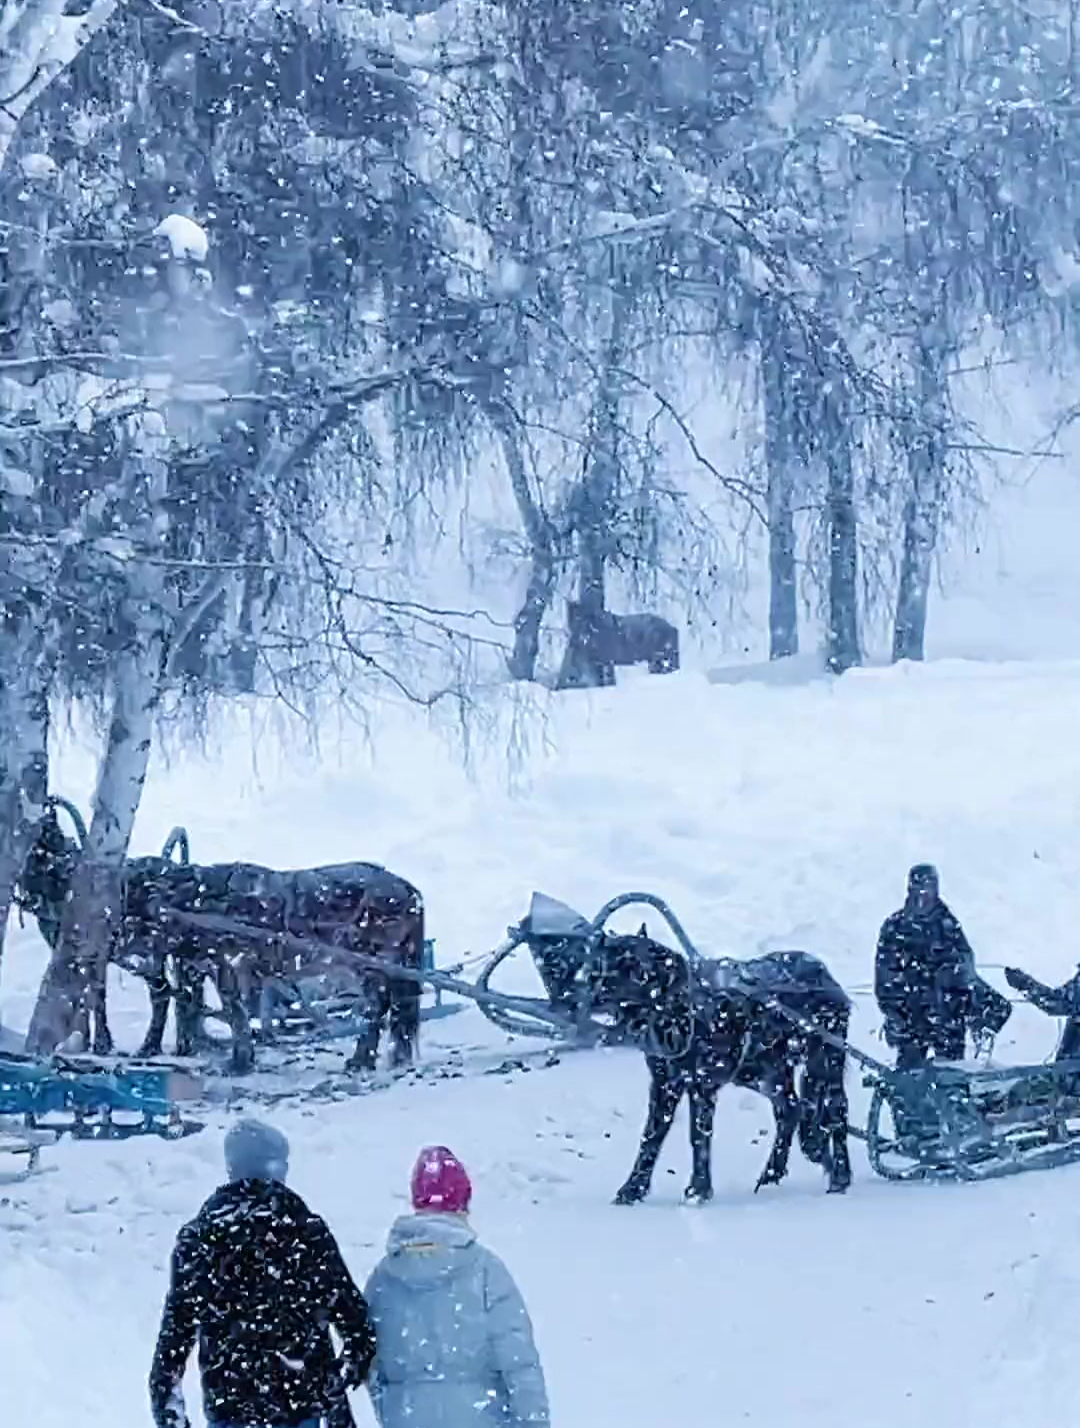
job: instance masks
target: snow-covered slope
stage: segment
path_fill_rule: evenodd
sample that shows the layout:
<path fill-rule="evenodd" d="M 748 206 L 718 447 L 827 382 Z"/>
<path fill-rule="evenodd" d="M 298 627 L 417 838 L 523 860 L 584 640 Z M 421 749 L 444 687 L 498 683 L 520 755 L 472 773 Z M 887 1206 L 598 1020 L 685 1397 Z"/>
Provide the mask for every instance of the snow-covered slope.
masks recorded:
<path fill-rule="evenodd" d="M 475 747 L 471 779 L 434 735 L 403 716 L 374 739 L 327 752 L 321 764 L 263 743 L 257 779 L 241 732 L 210 761 L 190 757 L 155 771 L 138 825 L 138 850 L 154 848 L 175 821 L 187 822 L 198 860 L 241 857 L 289 866 L 347 857 L 378 857 L 420 884 L 444 963 L 495 944 L 537 887 L 591 912 L 613 893 L 637 886 L 665 895 L 704 950 L 744 955 L 784 943 L 818 952 L 858 995 L 853 1037 L 873 1051 L 878 1023 L 866 989 L 879 921 L 899 903 L 909 862 L 931 858 L 991 980 L 1014 958 L 1050 979 L 1073 968 L 1080 769 L 1080 663 L 1009 665 L 946 663 L 781 686 L 680 676 L 628 679 L 615 691 L 553 699 L 507 777 L 505 727 Z M 418 1145 L 434 1138 L 458 1149 L 478 1186 L 474 1220 L 519 1276 L 534 1314 L 560 1428 L 751 1425 L 761 1428 L 1007 1423 L 1062 1428 L 1080 1392 L 1071 1313 L 1080 1266 L 1075 1210 L 1080 1168 L 974 1187 L 898 1187 L 874 1180 L 856 1147 L 856 1183 L 848 1197 L 825 1197 L 816 1172 L 797 1160 L 784 1187 L 751 1195 L 767 1149 L 768 1105 L 751 1094 L 726 1093 L 717 1124 L 714 1204 L 691 1212 L 678 1199 L 689 1170 L 684 1124 L 674 1134 L 648 1205 L 624 1211 L 609 1203 L 632 1158 L 644 1108 L 645 1070 L 632 1052 L 577 1053 L 523 1075 L 495 1071 L 507 1043 L 471 1009 L 426 1030 L 427 1063 L 453 1060 L 465 1073 L 329 1103 L 282 1102 L 272 1114 L 294 1140 L 294 1183 L 329 1218 L 358 1277 L 374 1263 Z M 0 1352 L 4 1421 L 54 1428 L 132 1428 L 147 1421 L 144 1387 L 173 1234 L 219 1176 L 222 1115 L 185 1143 L 65 1144 L 45 1154 L 51 1173 L 0 1192 Z M 24 1025 L 43 954 L 30 929 L 14 933 L 0 993 L 4 1023 Z M 1020 1009 L 995 1050 L 999 1061 L 1050 1055 L 1055 1024 Z M 131 1045 L 146 1012 L 142 990 L 130 983 L 115 986 L 116 1024 Z M 84 756 L 71 749 L 57 762 L 57 787 L 82 798 L 90 777 Z M 852 1075 L 852 1103 L 865 1110 L 866 1094 Z"/>

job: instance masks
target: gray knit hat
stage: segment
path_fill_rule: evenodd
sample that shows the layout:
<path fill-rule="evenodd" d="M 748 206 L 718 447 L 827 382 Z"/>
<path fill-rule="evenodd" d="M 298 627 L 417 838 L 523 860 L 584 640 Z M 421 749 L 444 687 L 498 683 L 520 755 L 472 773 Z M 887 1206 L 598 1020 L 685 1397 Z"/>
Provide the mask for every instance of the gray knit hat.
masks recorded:
<path fill-rule="evenodd" d="M 230 1181 L 253 1179 L 285 1182 L 288 1170 L 289 1144 L 284 1134 L 275 1128 L 253 1118 L 245 1118 L 233 1125 L 225 1136 L 224 1149 L 227 1173 Z"/>

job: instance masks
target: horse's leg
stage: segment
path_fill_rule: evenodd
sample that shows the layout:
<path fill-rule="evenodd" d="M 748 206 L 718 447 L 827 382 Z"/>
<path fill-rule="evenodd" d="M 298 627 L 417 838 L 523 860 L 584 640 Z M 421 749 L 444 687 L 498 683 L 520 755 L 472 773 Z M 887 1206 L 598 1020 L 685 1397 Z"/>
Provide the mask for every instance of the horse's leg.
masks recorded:
<path fill-rule="evenodd" d="M 234 1074 L 245 1074 L 254 1069 L 255 1062 L 254 1041 L 251 1024 L 235 972 L 227 956 L 218 955 L 216 969 L 216 983 L 219 995 L 232 1035 L 231 1068 Z"/>
<path fill-rule="evenodd" d="M 260 1025 L 259 1040 L 270 1043 L 275 1039 L 275 1011 L 278 999 L 274 974 L 274 960 L 268 951 L 265 961 L 261 961 L 255 954 L 248 952 L 234 963 L 244 1005 L 249 1019 L 258 1018 Z"/>
<path fill-rule="evenodd" d="M 175 948 L 172 959 L 175 975 L 174 993 L 177 1052 L 181 1055 L 195 1055 L 201 1051 L 214 1050 L 217 1046 L 217 1040 L 206 1028 L 207 1009 L 205 984 L 208 978 L 217 986 L 219 981 L 219 968 L 217 956 L 206 954 L 197 942 L 185 941 Z"/>
<path fill-rule="evenodd" d="M 171 953 L 176 985 L 172 989 L 175 1001 L 175 1026 L 177 1055 L 193 1056 L 202 1051 L 215 1049 L 216 1041 L 206 1029 L 205 983 L 208 976 L 218 985 L 219 967 L 217 958 L 205 955 L 197 942 L 184 941 Z"/>
<path fill-rule="evenodd" d="M 684 1195 L 687 1200 L 704 1202 L 712 1199 L 711 1158 L 713 1128 L 718 1090 L 715 1080 L 698 1072 L 691 1080 L 689 1089 L 690 1107 L 690 1136 L 693 1168 L 691 1180 Z"/>
<path fill-rule="evenodd" d="M 389 994 L 383 977 L 372 975 L 363 979 L 359 1001 L 362 1023 L 352 1056 L 345 1062 L 345 1069 L 351 1072 L 372 1073 L 376 1068 L 382 1023 L 389 1009 Z"/>
<path fill-rule="evenodd" d="M 139 1049 L 139 1057 L 160 1057 L 166 1023 L 169 1019 L 169 1003 L 173 990 L 169 983 L 169 973 L 166 969 L 166 954 L 155 948 L 148 948 L 143 975 L 150 1000 L 150 1021 Z"/>
<path fill-rule="evenodd" d="M 828 1177 L 828 1193 L 843 1193 L 851 1184 L 852 1174 L 848 1144 L 849 1121 L 845 1079 L 847 1053 L 843 1048 L 821 1041 L 814 1049 L 822 1090 L 819 1099 L 822 1128 L 827 1137 L 824 1163 Z M 849 1009 L 845 1007 L 831 1018 L 827 1028 L 843 1042 L 847 1042 Z"/>
<path fill-rule="evenodd" d="M 848 1106 L 842 1066 L 831 1084 L 825 1100 L 825 1116 L 829 1129 L 829 1142 L 826 1163 L 829 1193 L 843 1193 L 849 1188 L 852 1180 L 852 1173 L 848 1143 Z"/>
<path fill-rule="evenodd" d="M 391 1065 L 395 1068 L 406 1068 L 412 1066 L 415 1061 L 420 1022 L 420 987 L 415 983 L 392 979 L 389 990 L 389 1030 L 391 1041 Z"/>
<path fill-rule="evenodd" d="M 195 949 L 183 944 L 172 956 L 174 979 L 173 991 L 176 1053 L 181 1056 L 194 1056 L 198 1049 L 199 1010 L 198 993 L 201 982 L 202 971 Z"/>
<path fill-rule="evenodd" d="M 258 982 L 257 1003 L 257 1013 L 260 1025 L 259 1039 L 265 1044 L 270 1045 L 276 1042 L 275 1021 L 275 1010 L 279 999 L 278 984 L 273 977 L 264 977 Z"/>
<path fill-rule="evenodd" d="M 153 963 L 153 969 L 146 978 L 151 1008 L 151 1017 L 145 1036 L 138 1052 L 139 1057 L 161 1056 L 171 994 L 171 987 L 167 976 L 164 956 L 155 956 Z"/>
<path fill-rule="evenodd" d="M 389 986 L 390 1007 L 389 1016 L 389 1030 L 391 1041 L 391 1065 L 397 1068 L 411 1066 L 416 1058 L 419 1037 L 421 984 L 403 979 L 391 979 Z M 417 972 L 423 968 L 425 926 L 424 909 L 421 901 L 411 915 L 408 934 L 401 948 L 401 965 Z"/>
<path fill-rule="evenodd" d="M 627 1205 L 639 1202 L 648 1194 L 654 1169 L 685 1087 L 684 1078 L 677 1073 L 673 1074 L 665 1063 L 648 1058 L 647 1063 L 650 1074 L 650 1086 L 648 1112 L 637 1157 L 629 1176 L 615 1197 L 615 1204 Z"/>
<path fill-rule="evenodd" d="M 248 1014 L 249 1018 L 257 1014 L 258 1002 L 255 971 L 251 963 L 250 954 L 246 951 L 234 959 L 232 965 L 238 988 L 238 994 Z"/>
<path fill-rule="evenodd" d="M 768 1097 L 772 1107 L 776 1130 L 774 1143 L 767 1162 L 755 1187 L 755 1193 L 765 1185 L 779 1184 L 786 1175 L 792 1142 L 799 1123 L 800 1105 L 796 1087 L 794 1063 L 788 1047 L 784 1046 L 780 1052 L 782 1059 L 771 1077 L 757 1088 Z"/>

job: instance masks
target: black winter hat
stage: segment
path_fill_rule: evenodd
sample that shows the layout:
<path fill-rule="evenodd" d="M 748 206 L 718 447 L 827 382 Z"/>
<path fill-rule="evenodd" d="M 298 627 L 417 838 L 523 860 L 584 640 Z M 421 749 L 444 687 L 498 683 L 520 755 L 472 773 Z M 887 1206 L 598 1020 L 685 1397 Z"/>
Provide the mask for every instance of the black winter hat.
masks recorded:
<path fill-rule="evenodd" d="M 929 885 L 938 886 L 939 878 L 937 868 L 931 863 L 919 863 L 911 867 L 908 877 L 908 886 L 911 890 Z"/>

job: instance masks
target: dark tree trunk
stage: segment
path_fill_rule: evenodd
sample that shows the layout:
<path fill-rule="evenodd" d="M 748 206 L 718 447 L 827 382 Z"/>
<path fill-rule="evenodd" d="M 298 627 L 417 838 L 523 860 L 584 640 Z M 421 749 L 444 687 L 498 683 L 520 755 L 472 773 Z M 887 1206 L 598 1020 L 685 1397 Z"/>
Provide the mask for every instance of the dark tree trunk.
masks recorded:
<path fill-rule="evenodd" d="M 925 633 L 933 558 L 938 537 L 946 482 L 947 447 L 945 421 L 947 381 L 941 351 L 930 344 L 920 343 L 918 353 L 919 425 L 908 441 L 909 491 L 904 513 L 904 539 L 892 645 L 893 661 L 924 659 Z"/>
<path fill-rule="evenodd" d="M 572 627 L 556 684 L 556 689 L 608 687 L 615 684 L 614 666 L 609 659 L 603 657 L 602 629 L 606 614 L 606 555 L 601 541 L 591 542 L 585 538 L 581 554 L 578 595 L 583 617 L 576 628 Z"/>
<path fill-rule="evenodd" d="M 582 535 L 579 574 L 579 600 L 590 614 L 601 617 L 606 610 L 606 569 L 607 553 L 606 548 L 607 530 L 599 524 Z"/>
<path fill-rule="evenodd" d="M 514 620 L 514 644 L 507 661 L 509 674 L 513 680 L 530 681 L 535 679 L 542 623 L 554 593 L 556 577 L 556 559 L 549 542 L 532 548 L 529 580 L 523 602 Z"/>
<path fill-rule="evenodd" d="M 849 409 L 845 384 L 841 375 L 833 375 L 823 405 L 823 453 L 827 476 L 826 509 L 827 513 L 829 570 L 828 595 L 827 667 L 838 675 L 861 663 L 858 629 L 857 576 L 857 527 Z"/>
<path fill-rule="evenodd" d="M 617 512 L 619 480 L 621 469 L 618 376 L 626 311 L 623 298 L 617 297 L 605 368 L 590 420 L 590 439 L 582 478 L 572 505 L 573 525 L 578 537 L 579 563 L 578 597 L 585 619 L 579 633 L 600 629 L 606 614 L 606 569 L 612 550 L 612 529 Z M 572 634 L 568 644 L 557 687 L 601 687 L 615 684 L 614 666 L 598 654 L 599 641 L 595 637 L 577 638 Z"/>
<path fill-rule="evenodd" d="M 761 367 L 767 477 L 767 505 L 770 588 L 769 619 L 770 660 L 796 655 L 799 649 L 793 488 L 798 458 L 792 439 L 792 423 L 795 418 L 790 401 L 792 395 L 785 381 L 785 369 L 789 356 L 784 342 L 781 320 L 773 314 L 767 312 L 761 336 Z"/>
<path fill-rule="evenodd" d="M 514 645 L 506 660 L 511 679 L 526 681 L 535 679 L 542 623 L 554 593 L 558 569 L 556 528 L 534 498 L 527 473 L 518 422 L 509 407 L 494 398 L 488 405 L 488 414 L 501 445 L 512 488 L 531 551 L 529 579 L 524 599 L 514 621 Z"/>

